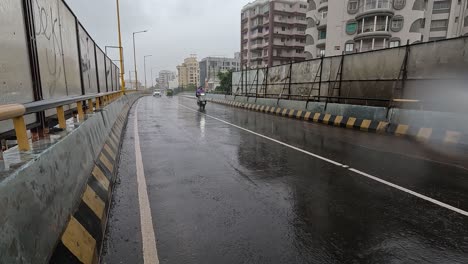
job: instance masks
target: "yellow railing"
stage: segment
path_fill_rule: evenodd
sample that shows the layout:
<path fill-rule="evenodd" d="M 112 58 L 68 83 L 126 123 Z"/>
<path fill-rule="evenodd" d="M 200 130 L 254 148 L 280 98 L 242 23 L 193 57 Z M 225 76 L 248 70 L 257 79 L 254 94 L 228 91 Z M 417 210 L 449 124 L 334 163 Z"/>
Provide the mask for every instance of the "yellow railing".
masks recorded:
<path fill-rule="evenodd" d="M 0 121 L 12 119 L 17 140 L 18 148 L 21 151 L 26 151 L 30 150 L 29 140 L 28 140 L 26 123 L 24 117 L 26 115 L 44 111 L 46 110 L 56 108 L 59 128 L 66 129 L 66 123 L 64 106 L 74 104 L 76 103 L 77 107 L 78 119 L 81 121 L 85 119 L 84 103 L 87 102 L 88 106 L 86 113 L 90 114 L 111 103 L 123 95 L 121 91 L 116 92 L 112 92 L 81 96 L 69 97 L 59 99 L 45 100 L 24 104 L 14 104 L 0 105 Z"/>

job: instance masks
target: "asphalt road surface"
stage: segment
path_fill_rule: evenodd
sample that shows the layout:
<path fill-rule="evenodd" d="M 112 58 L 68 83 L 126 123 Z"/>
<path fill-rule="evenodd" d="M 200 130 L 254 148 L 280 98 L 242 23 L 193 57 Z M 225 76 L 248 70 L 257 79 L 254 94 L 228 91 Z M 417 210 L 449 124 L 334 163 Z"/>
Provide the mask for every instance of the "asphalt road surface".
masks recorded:
<path fill-rule="evenodd" d="M 205 112 L 198 111 L 194 100 L 180 96 L 171 98 L 144 97 L 133 107 L 125 133 L 110 219 L 101 263 L 468 263 L 468 175 L 466 153 L 453 150 L 442 153 L 440 149 L 404 139 L 321 125 L 214 104 L 208 104 Z"/>

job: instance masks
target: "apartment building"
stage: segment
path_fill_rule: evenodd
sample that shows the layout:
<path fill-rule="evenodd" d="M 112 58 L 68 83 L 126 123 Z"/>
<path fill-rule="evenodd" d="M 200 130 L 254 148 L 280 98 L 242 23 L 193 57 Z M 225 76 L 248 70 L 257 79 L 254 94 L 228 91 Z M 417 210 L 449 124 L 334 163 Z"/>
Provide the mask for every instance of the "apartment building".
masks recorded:
<path fill-rule="evenodd" d="M 307 27 L 306 13 L 307 11 L 307 0 L 256 0 L 243 7 L 241 14 L 241 63 L 242 67 L 253 68 L 278 65 L 292 62 L 303 61 L 305 58 L 304 50 L 306 41 L 305 36 L 305 31 Z"/>
<path fill-rule="evenodd" d="M 161 89 L 168 89 L 169 87 L 169 82 L 174 80 L 176 77 L 176 73 L 168 70 L 163 70 L 159 72 L 159 75 L 157 81 L 158 84 Z"/>
<path fill-rule="evenodd" d="M 182 87 L 186 87 L 190 85 L 194 85 L 195 86 L 199 85 L 199 74 L 200 76 L 199 67 L 199 63 L 198 63 L 196 55 L 191 55 L 190 57 L 186 58 L 182 64 L 178 66 L 177 65 L 178 74 L 178 78 L 179 86 Z"/>
<path fill-rule="evenodd" d="M 323 56 L 339 55 L 343 53 L 352 53 L 399 46 L 408 43 L 422 42 L 456 37 L 468 34 L 468 0 L 309 0 L 309 5 L 307 15 L 306 46 L 305 50 L 307 59 Z"/>
<path fill-rule="evenodd" d="M 214 90 L 221 83 L 218 77 L 218 73 L 221 72 L 230 71 L 228 70 L 236 71 L 240 70 L 240 57 L 234 58 L 216 57 L 208 57 L 201 60 L 199 64 L 200 68 L 200 86 L 204 86 L 208 90 Z"/>

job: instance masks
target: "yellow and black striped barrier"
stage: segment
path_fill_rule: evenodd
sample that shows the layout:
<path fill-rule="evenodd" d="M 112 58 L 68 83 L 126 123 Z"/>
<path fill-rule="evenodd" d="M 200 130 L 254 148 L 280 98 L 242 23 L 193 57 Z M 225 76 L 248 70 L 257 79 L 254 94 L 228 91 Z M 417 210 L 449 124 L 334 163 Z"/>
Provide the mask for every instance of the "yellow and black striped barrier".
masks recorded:
<path fill-rule="evenodd" d="M 212 102 L 242 108 L 249 110 L 282 116 L 317 123 L 352 129 L 360 130 L 366 132 L 385 133 L 397 136 L 406 136 L 414 138 L 421 141 L 434 141 L 452 144 L 457 144 L 460 142 L 468 142 L 468 136 L 458 131 L 420 127 L 403 124 L 393 124 L 388 122 L 364 119 L 353 117 L 340 116 L 323 113 L 316 113 L 308 111 L 299 110 L 263 105 L 226 100 L 218 99 L 211 99 Z"/>
<path fill-rule="evenodd" d="M 94 167 L 83 192 L 81 199 L 77 208 L 71 217 L 51 258 L 49 263 L 83 263 L 85 264 L 98 263 L 108 216 L 114 184 L 116 179 L 120 145 L 122 133 L 126 123 L 129 106 L 125 106 L 122 112 L 116 121 L 109 136 L 96 161 Z"/>

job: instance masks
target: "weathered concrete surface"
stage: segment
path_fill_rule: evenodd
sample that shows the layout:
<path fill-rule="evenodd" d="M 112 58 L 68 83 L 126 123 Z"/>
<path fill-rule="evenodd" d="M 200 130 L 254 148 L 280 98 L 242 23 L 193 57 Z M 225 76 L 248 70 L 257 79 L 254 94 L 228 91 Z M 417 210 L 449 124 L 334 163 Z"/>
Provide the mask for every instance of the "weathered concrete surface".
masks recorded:
<path fill-rule="evenodd" d="M 122 97 L 106 107 L 100 112 L 92 115 L 76 129 L 55 144 L 44 151 L 0 182 L 0 232 L 2 236 L 0 243 L 0 263 L 45 263 L 48 259 L 69 218 L 79 201 L 95 160 L 123 106 L 129 102 L 128 97 Z"/>

